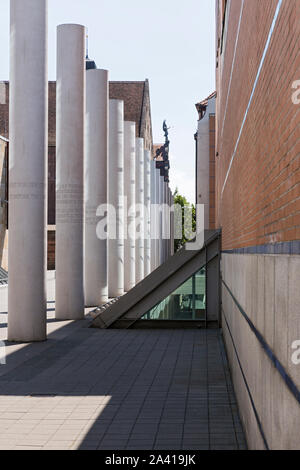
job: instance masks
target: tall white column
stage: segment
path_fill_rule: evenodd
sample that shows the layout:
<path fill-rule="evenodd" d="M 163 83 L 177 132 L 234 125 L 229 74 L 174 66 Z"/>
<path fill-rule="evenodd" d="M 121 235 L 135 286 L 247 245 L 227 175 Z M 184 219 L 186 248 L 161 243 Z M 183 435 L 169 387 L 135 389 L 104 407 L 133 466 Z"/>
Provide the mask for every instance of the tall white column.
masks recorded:
<path fill-rule="evenodd" d="M 168 189 L 168 196 L 169 214 L 169 220 L 170 232 L 170 236 L 168 246 L 168 257 L 172 256 L 171 255 L 171 251 L 172 241 L 171 243 L 172 237 L 172 208 L 171 195 L 172 197 L 171 191 L 169 186 Z"/>
<path fill-rule="evenodd" d="M 160 230 L 160 191 L 160 170 L 156 168 L 156 220 L 156 263 L 158 268 L 160 265 L 160 239 L 161 235 Z"/>
<path fill-rule="evenodd" d="M 56 319 L 67 319 L 76 320 L 84 318 L 84 267 L 83 263 L 84 217 L 84 134 L 85 100 L 85 27 L 80 25 L 66 24 L 58 26 L 57 32 L 57 136 L 56 159 Z"/>
<path fill-rule="evenodd" d="M 85 126 L 86 130 L 85 141 L 85 253 L 84 264 L 85 286 L 85 306 L 98 306 L 108 301 L 107 247 L 107 239 L 101 229 L 97 232 L 97 225 L 100 218 L 95 216 L 106 217 L 105 206 L 107 202 L 107 171 L 108 149 L 108 70 L 88 70 L 86 76 L 86 121 Z"/>
<path fill-rule="evenodd" d="M 136 284 L 142 281 L 144 277 L 144 138 L 137 138 L 136 141 L 136 223 L 137 227 L 136 250 Z"/>
<path fill-rule="evenodd" d="M 166 242 L 166 256 L 165 260 L 166 262 L 170 255 L 170 208 L 169 189 L 169 184 L 167 183 L 165 183 L 165 192 L 166 196 L 165 196 L 166 216 L 166 231 L 167 235 Z"/>
<path fill-rule="evenodd" d="M 41 341 L 46 339 L 46 203 L 47 186 L 46 182 L 47 168 L 47 129 L 48 105 L 47 92 L 48 88 L 47 77 L 47 0 L 11 0 L 10 5 L 10 145 L 9 172 L 9 247 L 8 262 L 9 266 L 8 299 L 8 340 L 22 342 Z"/>
<path fill-rule="evenodd" d="M 109 271 L 108 285 L 109 297 L 114 298 L 124 294 L 124 102 L 120 100 L 109 100 L 109 147 L 108 182 L 109 192 L 108 243 L 108 273 Z"/>
<path fill-rule="evenodd" d="M 166 195 L 167 185 L 165 181 L 163 184 L 163 223 L 164 243 L 164 257 L 163 259 L 165 263 L 167 256 L 167 237 L 166 239 L 167 233 L 167 204 Z"/>
<path fill-rule="evenodd" d="M 163 178 L 160 174 L 160 170 L 158 170 L 159 174 L 159 215 L 158 213 L 159 219 L 159 233 L 158 231 L 159 239 L 159 264 L 160 266 L 163 262 L 163 213 L 162 209 L 163 203 Z"/>
<path fill-rule="evenodd" d="M 170 222 L 169 213 L 170 215 L 169 208 L 169 192 L 168 183 L 165 183 L 166 195 L 166 201 L 165 203 L 167 212 L 166 215 L 166 222 L 168 238 L 166 240 L 166 261 L 169 257 L 169 236 Z"/>
<path fill-rule="evenodd" d="M 156 269 L 156 209 L 155 204 L 156 206 L 156 164 L 155 160 L 151 160 L 151 208 L 150 215 L 151 227 L 150 231 L 151 241 L 151 272 Z"/>
<path fill-rule="evenodd" d="M 170 240 L 171 244 L 170 253 L 172 257 L 174 254 L 174 237 L 175 229 L 174 225 L 175 221 L 174 204 L 174 197 L 172 193 L 173 192 L 170 192 L 171 198 L 171 209 L 172 207 L 171 216 L 171 238 Z"/>
<path fill-rule="evenodd" d="M 156 168 L 155 179 L 156 177 L 156 208 L 155 213 L 156 211 L 156 247 L 155 251 L 156 261 L 156 267 L 157 269 L 160 265 L 160 212 L 159 208 L 160 204 L 160 170 Z"/>
<path fill-rule="evenodd" d="M 167 195 L 168 213 L 168 234 L 167 253 L 167 258 L 171 257 L 170 256 L 171 242 L 170 244 L 171 234 L 171 208 L 170 193 L 169 184 L 167 184 Z"/>
<path fill-rule="evenodd" d="M 136 144 L 136 126 L 135 122 L 125 121 L 124 126 L 124 190 L 127 203 L 127 226 L 125 240 L 125 252 L 124 257 L 125 261 L 124 268 L 124 288 L 126 292 L 130 291 L 135 285 L 136 280 L 135 271 L 136 266 L 135 263 L 135 230 L 133 229 L 135 224 L 135 194 L 136 188 L 135 184 L 136 172 L 136 152 L 135 148 Z"/>
<path fill-rule="evenodd" d="M 144 277 L 147 277 L 151 272 L 151 244 L 150 231 L 151 227 L 150 224 L 151 196 L 151 170 L 150 163 L 151 152 L 145 149 L 144 154 L 144 166 L 145 164 L 144 173 L 144 208 L 145 212 L 144 217 L 145 236 L 144 241 Z"/>

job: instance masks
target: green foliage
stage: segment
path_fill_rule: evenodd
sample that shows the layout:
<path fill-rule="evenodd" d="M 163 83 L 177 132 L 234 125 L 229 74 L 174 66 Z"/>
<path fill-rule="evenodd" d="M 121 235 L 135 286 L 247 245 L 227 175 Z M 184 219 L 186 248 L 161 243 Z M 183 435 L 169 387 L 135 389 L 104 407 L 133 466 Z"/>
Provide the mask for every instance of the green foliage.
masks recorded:
<path fill-rule="evenodd" d="M 183 247 L 185 243 L 193 238 L 193 234 L 191 232 L 196 233 L 196 210 L 194 205 L 188 202 L 186 198 L 180 194 L 177 187 L 174 194 L 174 204 L 179 204 L 182 209 L 182 238 L 174 240 L 174 251 L 176 252 Z M 187 212 L 192 211 L 192 228 L 185 232 L 184 227 L 184 219 L 185 213 L 184 209 L 185 207 Z"/>

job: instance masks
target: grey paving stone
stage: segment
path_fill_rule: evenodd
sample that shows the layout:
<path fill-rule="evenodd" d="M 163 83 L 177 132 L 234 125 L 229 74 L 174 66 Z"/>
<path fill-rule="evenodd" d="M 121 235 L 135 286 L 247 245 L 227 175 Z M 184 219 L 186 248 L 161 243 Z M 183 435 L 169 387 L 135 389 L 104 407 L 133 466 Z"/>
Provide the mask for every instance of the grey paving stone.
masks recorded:
<path fill-rule="evenodd" d="M 154 439 L 139 439 L 141 440 L 130 439 L 128 442 L 127 447 L 131 447 L 136 446 L 140 447 L 143 446 L 147 446 L 147 448 L 153 448 L 154 443 Z"/>
<path fill-rule="evenodd" d="M 221 451 L 222 450 L 226 451 L 233 450 L 238 450 L 238 447 L 235 445 L 211 445 L 210 448 L 210 450 L 217 450 Z"/>
<path fill-rule="evenodd" d="M 238 444 L 238 449 L 241 450 L 248 450 L 247 444 L 246 443 L 244 444 Z"/>
<path fill-rule="evenodd" d="M 137 445 L 127 446 L 126 445 L 125 450 L 152 450 L 153 448 L 153 446 L 152 445 L 142 444 L 143 445 Z"/>
<path fill-rule="evenodd" d="M 47 343 L 23 346 L 10 355 L 10 366 L 0 376 L 0 448 L 7 448 L 80 449 L 85 450 L 96 449 L 114 450 L 131 449 L 186 449 L 205 450 L 209 447 L 228 448 L 246 447 L 227 364 L 218 331 L 134 330 L 90 330 L 85 327 L 85 322 L 75 322 L 58 328 Z M 5 440 L 5 432 L 9 438 Z"/>

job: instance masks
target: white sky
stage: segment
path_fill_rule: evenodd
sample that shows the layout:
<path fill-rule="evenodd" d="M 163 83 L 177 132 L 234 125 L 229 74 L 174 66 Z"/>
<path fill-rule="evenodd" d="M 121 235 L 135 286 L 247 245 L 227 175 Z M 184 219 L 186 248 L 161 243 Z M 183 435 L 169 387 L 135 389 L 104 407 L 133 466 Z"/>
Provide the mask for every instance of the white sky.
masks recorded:
<path fill-rule="evenodd" d="M 194 104 L 209 95 L 215 88 L 215 39 L 214 26 L 215 0 L 49 0 L 49 79 L 54 80 L 56 73 L 56 25 L 63 23 L 79 23 L 88 27 L 89 39 L 89 56 L 96 61 L 98 68 L 109 68 L 111 80 L 143 80 L 148 77 L 150 84 L 154 143 L 163 142 L 162 122 L 165 118 L 170 127 L 171 155 L 170 183 L 173 191 L 177 185 L 181 193 L 194 203 L 195 171 L 195 145 L 193 136 L 197 125 L 197 114 Z M 0 80 L 9 80 L 9 0 L 0 0 Z"/>

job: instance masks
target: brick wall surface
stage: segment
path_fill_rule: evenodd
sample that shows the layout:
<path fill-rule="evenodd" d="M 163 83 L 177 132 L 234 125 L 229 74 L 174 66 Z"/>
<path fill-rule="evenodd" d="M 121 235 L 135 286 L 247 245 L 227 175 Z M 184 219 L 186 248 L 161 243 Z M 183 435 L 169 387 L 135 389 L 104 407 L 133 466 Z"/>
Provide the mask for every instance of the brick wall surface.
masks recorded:
<path fill-rule="evenodd" d="M 217 0 L 217 95 L 216 151 L 219 155 L 216 159 L 216 200 L 217 226 L 222 227 L 223 233 L 223 249 L 232 249 L 300 239 L 300 105 L 293 104 L 292 99 L 293 90 L 292 85 L 295 80 L 300 80 L 300 58 L 299 47 L 300 25 L 300 0 L 283 1 L 242 132 L 241 128 L 257 75 L 278 3 L 278 0 L 232 0 L 228 2 L 226 12 L 227 28 L 221 54 L 223 20 L 221 12 L 221 2 Z"/>
<path fill-rule="evenodd" d="M 210 132 L 209 139 L 209 173 L 210 177 L 209 190 L 210 191 L 209 198 L 209 229 L 212 230 L 216 228 L 215 213 L 215 154 L 215 115 L 210 115 L 209 120 L 209 134 Z"/>
<path fill-rule="evenodd" d="M 56 82 L 51 81 L 53 82 L 49 82 L 48 87 L 48 142 L 49 146 L 55 146 L 56 144 Z"/>
<path fill-rule="evenodd" d="M 54 270 L 55 268 L 55 237 L 56 233 L 55 230 L 48 230 L 47 235 L 48 242 L 47 259 L 47 269 L 50 270 Z"/>
<path fill-rule="evenodd" d="M 48 150 L 48 225 L 55 225 L 55 218 L 56 196 L 56 147 L 49 145 Z"/>

